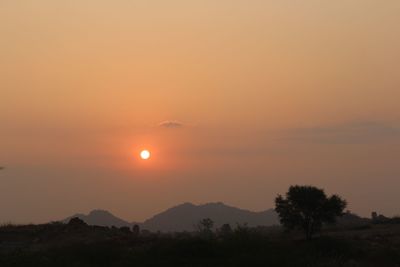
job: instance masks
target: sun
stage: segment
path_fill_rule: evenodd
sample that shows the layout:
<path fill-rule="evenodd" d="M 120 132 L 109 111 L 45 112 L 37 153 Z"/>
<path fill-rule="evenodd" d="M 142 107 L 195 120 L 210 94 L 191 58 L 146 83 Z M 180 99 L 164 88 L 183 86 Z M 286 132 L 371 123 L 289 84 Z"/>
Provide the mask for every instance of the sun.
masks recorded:
<path fill-rule="evenodd" d="M 140 153 L 140 155 L 141 159 L 146 160 L 150 158 L 151 154 L 148 150 L 142 150 Z"/>

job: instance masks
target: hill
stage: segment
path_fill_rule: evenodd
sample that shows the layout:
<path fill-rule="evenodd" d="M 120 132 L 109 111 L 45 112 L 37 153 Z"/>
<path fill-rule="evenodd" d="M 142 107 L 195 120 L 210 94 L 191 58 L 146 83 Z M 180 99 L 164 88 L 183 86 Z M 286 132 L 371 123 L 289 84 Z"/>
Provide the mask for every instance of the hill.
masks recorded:
<path fill-rule="evenodd" d="M 255 212 L 225 205 L 219 201 L 218 203 L 210 203 L 202 205 L 195 205 L 191 203 L 186 203 L 173 207 L 150 218 L 142 223 L 131 223 L 115 216 L 108 211 L 100 210 L 94 210 L 87 215 L 83 214 L 76 214 L 65 219 L 61 222 L 67 222 L 74 217 L 78 217 L 90 225 L 109 226 L 114 226 L 118 227 L 125 226 L 132 226 L 135 224 L 139 224 L 142 229 L 153 231 L 171 232 L 176 231 L 194 231 L 196 225 L 201 219 L 208 218 L 212 219 L 215 223 L 215 227 L 219 227 L 223 224 L 228 223 L 235 227 L 238 224 L 248 224 L 248 226 L 268 226 L 278 224 L 278 219 L 276 214 L 272 209 L 260 212 Z"/>
<path fill-rule="evenodd" d="M 237 224 L 248 224 L 248 226 L 270 226 L 278 223 L 278 218 L 276 214 L 272 209 L 260 212 L 255 212 L 225 205 L 219 201 L 218 203 L 210 203 L 202 205 L 195 205 L 191 203 L 185 203 L 171 208 L 154 216 L 143 223 L 142 227 L 151 231 L 161 231 L 165 232 L 184 231 L 194 231 L 197 223 L 204 218 L 209 218 L 213 220 L 215 224 L 215 227 L 219 227 L 223 224 L 228 223 L 234 226 Z"/>
<path fill-rule="evenodd" d="M 76 214 L 67 218 L 61 221 L 67 223 L 72 218 L 77 217 L 84 221 L 89 225 L 107 226 L 111 227 L 112 226 L 120 227 L 125 226 L 129 226 L 133 225 L 131 223 L 119 218 L 115 216 L 109 212 L 104 210 L 92 210 L 88 215 L 82 214 Z"/>

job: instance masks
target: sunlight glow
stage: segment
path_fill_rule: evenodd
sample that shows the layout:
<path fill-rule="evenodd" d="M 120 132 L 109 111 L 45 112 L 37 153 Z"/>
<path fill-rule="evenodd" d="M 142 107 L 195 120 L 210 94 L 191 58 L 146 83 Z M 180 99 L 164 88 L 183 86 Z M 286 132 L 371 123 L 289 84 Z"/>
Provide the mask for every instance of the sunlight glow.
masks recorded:
<path fill-rule="evenodd" d="M 142 150 L 140 154 L 141 159 L 145 160 L 149 159 L 151 154 L 150 153 L 148 150 Z"/>

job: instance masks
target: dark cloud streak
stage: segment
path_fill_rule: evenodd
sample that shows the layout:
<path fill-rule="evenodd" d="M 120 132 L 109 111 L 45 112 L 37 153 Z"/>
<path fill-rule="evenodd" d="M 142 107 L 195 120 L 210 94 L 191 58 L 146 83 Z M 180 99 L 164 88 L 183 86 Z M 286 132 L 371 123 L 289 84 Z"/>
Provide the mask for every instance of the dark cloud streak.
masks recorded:
<path fill-rule="evenodd" d="M 168 121 L 164 121 L 158 124 L 159 127 L 168 128 L 183 128 L 185 125 L 181 122 L 174 120 L 171 121 L 167 120 Z"/>

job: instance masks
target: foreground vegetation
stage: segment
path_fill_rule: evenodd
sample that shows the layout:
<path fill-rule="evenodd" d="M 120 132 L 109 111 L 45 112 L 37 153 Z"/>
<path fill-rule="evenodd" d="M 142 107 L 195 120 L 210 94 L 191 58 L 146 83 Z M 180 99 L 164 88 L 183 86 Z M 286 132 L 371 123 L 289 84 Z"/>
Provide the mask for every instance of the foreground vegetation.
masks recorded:
<path fill-rule="evenodd" d="M 218 231 L 211 233 L 200 232 L 167 234 L 132 231 L 128 228 L 114 228 L 90 226 L 77 222 L 68 224 L 57 223 L 41 225 L 29 225 L 21 226 L 7 225 L 0 227 L 0 266 L 189 266 L 329 266 L 400 266 L 400 224 L 369 224 L 326 229 L 311 241 L 305 241 L 301 232 L 284 232 L 280 227 L 250 228 L 240 226 L 232 230 Z"/>

